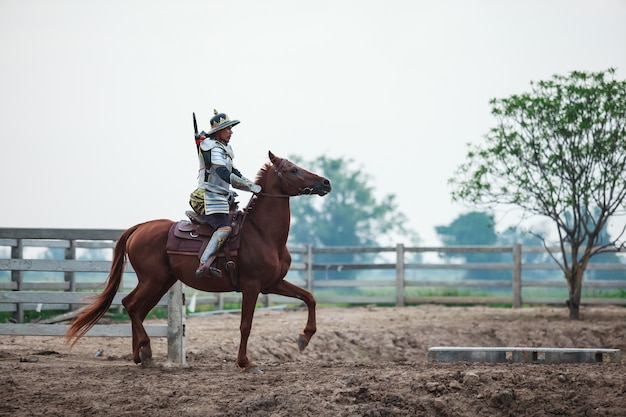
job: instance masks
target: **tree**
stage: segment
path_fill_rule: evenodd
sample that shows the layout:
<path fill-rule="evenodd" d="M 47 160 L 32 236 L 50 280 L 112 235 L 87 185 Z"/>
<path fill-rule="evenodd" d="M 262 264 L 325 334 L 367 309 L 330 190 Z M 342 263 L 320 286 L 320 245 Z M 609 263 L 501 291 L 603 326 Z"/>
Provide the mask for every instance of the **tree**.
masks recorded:
<path fill-rule="evenodd" d="M 312 244 L 319 247 L 330 246 L 378 246 L 399 236 L 408 237 L 415 242 L 416 234 L 405 227 L 407 217 L 399 211 L 393 194 L 379 195 L 369 183 L 370 179 L 366 173 L 352 167 L 353 161 L 349 159 L 321 156 L 311 161 L 305 161 L 297 156 L 289 156 L 293 161 L 331 179 L 333 191 L 322 199 L 301 197 L 291 199 L 291 207 L 292 221 L 289 240 L 293 244 Z M 345 254 L 332 256 L 332 260 L 347 263 L 352 263 L 372 258 L 367 254 Z M 331 256 L 320 256 L 320 259 L 328 260 Z"/>
<path fill-rule="evenodd" d="M 448 246 L 457 245 L 494 245 L 497 239 L 497 236 L 494 229 L 494 215 L 484 212 L 473 211 L 468 213 L 460 215 L 449 226 L 436 226 L 435 229 L 444 245 Z"/>
<path fill-rule="evenodd" d="M 549 252 L 562 269 L 568 284 L 569 297 L 567 301 L 570 318 L 578 319 L 584 271 L 592 257 L 612 247 L 622 248 L 623 229 L 610 241 L 601 243 L 599 237 L 611 216 L 622 215 L 626 196 L 626 82 L 615 80 L 615 69 L 610 69 L 594 73 L 573 71 L 567 76 L 554 75 L 549 81 L 531 82 L 531 92 L 491 101 L 492 113 L 498 122 L 486 136 L 486 144 L 469 146 L 468 161 L 458 167 L 455 177 L 451 181 L 453 199 L 492 207 L 499 204 L 518 206 L 531 215 L 548 216 L 556 226 L 560 251 Z M 546 236 L 542 236 L 542 241 L 547 249 Z"/>
<path fill-rule="evenodd" d="M 618 270 L 593 270 L 585 272 L 587 280 L 599 280 L 603 279 L 608 280 L 614 280 L 623 279 L 623 272 Z M 594 256 L 588 265 L 599 264 L 619 264 L 621 262 L 617 254 L 613 252 L 607 253 L 600 253 Z M 605 244 L 611 240 L 610 234 L 608 232 L 606 225 L 599 233 L 597 241 L 599 245 Z M 568 222 L 572 222 L 571 215 L 566 216 Z M 594 210 L 597 216 L 598 209 L 597 206 Z M 593 225 L 588 225 L 588 227 L 593 227 Z"/>
<path fill-rule="evenodd" d="M 436 226 L 435 229 L 444 246 L 483 245 L 491 246 L 496 244 L 498 237 L 494 228 L 494 215 L 484 212 L 473 211 L 459 216 L 448 226 Z M 464 259 L 465 263 L 497 263 L 502 261 L 502 257 L 500 253 L 492 253 L 477 252 L 473 253 L 468 253 L 449 255 L 446 257 L 460 257 Z M 493 270 L 483 270 L 471 269 L 466 272 L 465 279 L 480 279 L 494 280 L 503 278 L 503 271 Z"/>
<path fill-rule="evenodd" d="M 507 246 L 511 246 L 518 243 L 524 247 L 533 247 L 542 246 L 542 240 L 537 237 L 538 232 L 530 232 L 515 226 L 511 226 L 498 234 L 498 245 Z M 536 253 L 523 251 L 521 258 L 522 264 L 539 264 L 551 262 L 549 254 L 542 252 Z M 531 269 L 529 270 L 524 270 L 524 277 L 531 279 L 549 279 L 553 277 L 554 273 L 550 270 Z M 537 230 L 537 224 L 532 227 Z"/>

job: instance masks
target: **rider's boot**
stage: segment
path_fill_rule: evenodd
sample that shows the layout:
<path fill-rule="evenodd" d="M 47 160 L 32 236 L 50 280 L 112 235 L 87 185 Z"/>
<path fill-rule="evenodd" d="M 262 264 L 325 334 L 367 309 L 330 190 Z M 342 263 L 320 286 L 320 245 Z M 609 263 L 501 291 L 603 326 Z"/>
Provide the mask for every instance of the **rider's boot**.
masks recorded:
<path fill-rule="evenodd" d="M 200 264 L 195 273 L 196 277 L 200 278 L 201 277 L 214 276 L 219 277 L 223 276 L 221 270 L 212 266 L 216 259 L 217 253 L 228 237 L 232 229 L 230 226 L 225 226 L 216 230 L 213 234 L 209 242 L 200 259 Z"/>

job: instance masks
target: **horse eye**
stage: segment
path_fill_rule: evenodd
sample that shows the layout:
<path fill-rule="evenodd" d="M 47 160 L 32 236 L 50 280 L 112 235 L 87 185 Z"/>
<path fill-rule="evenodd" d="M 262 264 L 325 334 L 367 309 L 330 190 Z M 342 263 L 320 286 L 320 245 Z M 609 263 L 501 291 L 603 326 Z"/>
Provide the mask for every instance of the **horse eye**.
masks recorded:
<path fill-rule="evenodd" d="M 298 169 L 296 168 L 292 168 L 290 172 L 293 174 L 297 174 L 298 173 Z"/>

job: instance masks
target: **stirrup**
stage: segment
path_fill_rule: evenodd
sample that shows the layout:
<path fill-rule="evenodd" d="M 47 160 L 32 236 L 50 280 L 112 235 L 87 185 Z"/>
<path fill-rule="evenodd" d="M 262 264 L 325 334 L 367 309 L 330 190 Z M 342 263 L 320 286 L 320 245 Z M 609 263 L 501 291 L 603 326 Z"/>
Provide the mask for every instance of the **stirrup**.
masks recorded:
<path fill-rule="evenodd" d="M 206 263 L 204 264 L 200 264 L 200 265 L 197 270 L 196 269 L 195 275 L 197 278 L 201 278 L 206 277 L 206 278 L 213 277 L 222 277 L 222 273 L 220 269 L 211 266 Z"/>

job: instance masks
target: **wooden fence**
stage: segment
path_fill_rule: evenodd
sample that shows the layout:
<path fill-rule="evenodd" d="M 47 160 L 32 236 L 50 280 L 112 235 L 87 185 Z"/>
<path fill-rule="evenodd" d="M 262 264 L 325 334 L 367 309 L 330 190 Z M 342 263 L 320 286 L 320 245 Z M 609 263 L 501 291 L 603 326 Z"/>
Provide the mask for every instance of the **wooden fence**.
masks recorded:
<path fill-rule="evenodd" d="M 566 298 L 523 297 L 522 290 L 530 288 L 567 288 L 565 278 L 560 278 L 557 263 L 522 263 L 523 253 L 545 253 L 545 248 L 516 245 L 508 247 L 495 246 L 457 247 L 407 247 L 401 244 L 393 247 L 337 247 L 317 248 L 310 246 L 290 247 L 294 260 L 287 279 L 314 293 L 318 303 L 343 304 L 387 304 L 401 306 L 420 303 L 473 304 L 509 304 L 516 309 L 524 304 L 563 304 Z M 79 273 L 89 272 L 108 273 L 111 261 L 77 259 L 77 249 L 112 249 L 122 230 L 0 228 L 0 247 L 10 248 L 10 258 L 0 260 L 0 272 L 9 270 L 10 278 L 0 279 L 0 306 L 6 311 L 14 311 L 17 321 L 23 319 L 24 309 L 64 307 L 81 303 L 81 299 L 91 291 L 98 289 L 104 280 L 87 282 L 76 278 Z M 495 263 L 472 263 L 411 262 L 415 257 L 410 254 L 462 254 L 473 253 L 510 254 L 510 261 Z M 446 289 L 482 289 L 509 288 L 511 296 L 419 295 L 420 291 L 431 288 Z M 497 280 L 441 279 L 442 270 L 459 277 L 461 271 L 478 270 L 504 270 L 510 272 L 510 278 Z M 317 262 L 316 257 L 334 255 L 372 254 L 388 260 L 365 263 Z M 62 260 L 24 258 L 25 248 L 63 248 L 66 258 Z M 52 272 L 64 275 L 62 282 L 30 282 L 24 279 L 24 274 L 31 271 Z M 626 278 L 614 281 L 586 281 L 584 288 L 624 291 L 626 287 Z M 367 270 L 368 279 L 325 279 L 320 272 Z M 213 303 L 220 307 L 226 302 L 239 300 L 238 293 L 225 294 L 201 294 L 197 303 Z M 554 270 L 556 279 L 544 280 L 523 278 L 523 271 Z M 626 305 L 626 298 L 583 298 L 583 304 L 615 304 Z M 617 270 L 626 273 L 626 264 L 590 264 L 589 270 Z M 128 263 L 122 290 L 134 287 L 132 268 Z M 294 302 L 292 299 L 272 295 L 262 298 L 265 303 Z M 423 277 L 407 276 L 414 271 L 419 271 Z"/>
<path fill-rule="evenodd" d="M 524 263 L 522 254 L 547 254 L 546 249 L 542 247 L 522 247 L 519 243 L 509 247 L 501 246 L 409 247 L 399 244 L 394 247 L 336 247 L 316 248 L 312 247 L 290 248 L 291 254 L 300 255 L 302 262 L 293 263 L 291 270 L 303 271 L 304 278 L 300 285 L 315 293 L 322 288 L 365 288 L 370 287 L 378 289 L 391 288 L 395 290 L 395 295 L 377 296 L 332 295 L 328 296 L 315 294 L 317 301 L 323 303 L 334 303 L 359 304 L 370 303 L 393 304 L 397 306 L 424 303 L 447 304 L 509 304 L 514 308 L 518 308 L 525 304 L 557 304 L 564 305 L 566 298 L 555 298 L 532 296 L 523 298 L 522 289 L 567 289 L 567 283 L 556 262 L 542 263 Z M 510 254 L 511 260 L 506 262 L 490 263 L 463 263 L 411 262 L 406 260 L 409 254 L 428 254 Z M 585 281 L 582 287 L 586 289 L 626 291 L 626 263 L 621 263 L 588 264 L 587 271 L 618 271 L 624 274 L 620 280 L 603 280 Z M 369 270 L 390 270 L 395 271 L 393 282 L 388 279 L 352 280 L 330 280 L 314 278 L 315 271 L 330 271 Z M 412 289 L 430 289 L 433 288 L 447 288 L 451 289 L 466 288 L 482 289 L 509 288 L 512 295 L 505 297 L 455 295 L 451 296 L 413 295 Z M 367 254 L 394 254 L 395 262 L 358 263 L 316 263 L 314 257 L 321 254 Z M 432 271 L 451 271 L 451 274 L 470 270 L 501 270 L 510 271 L 510 278 L 494 280 L 483 279 L 469 280 L 461 278 L 441 280 Z M 581 303 L 589 305 L 604 304 L 626 305 L 626 296 L 612 298 L 600 297 L 584 297 Z M 542 271 L 555 271 L 553 279 L 535 279 L 523 278 L 523 272 Z M 408 278 L 406 272 L 415 271 L 430 271 L 420 278 Z M 560 248 L 549 248 L 553 253 L 558 252 Z"/>
<path fill-rule="evenodd" d="M 0 259 L 0 271 L 10 271 L 10 281 L 0 280 L 0 306 L 4 307 L 0 311 L 13 311 L 16 323 L 0 323 L 0 335 L 63 336 L 68 325 L 34 323 L 24 324 L 24 309 L 38 310 L 66 308 L 90 303 L 89 297 L 97 295 L 93 290 L 100 287 L 102 283 L 82 282 L 76 279 L 76 273 L 85 272 L 108 273 L 112 262 L 104 260 L 82 260 L 76 259 L 77 248 L 99 249 L 114 247 L 115 241 L 121 234 L 123 230 L 43 229 L 12 229 L 0 228 L 0 247 L 5 246 L 10 247 L 11 259 Z M 157 305 L 167 307 L 168 314 L 167 325 L 147 325 L 146 330 L 151 337 L 168 337 L 168 361 L 175 363 L 185 363 L 184 331 L 185 301 L 181 283 L 177 282 L 160 301 Z M 35 259 L 24 259 L 25 248 L 64 248 L 65 260 Z M 85 336 L 131 336 L 130 324 L 122 325 L 99 325 L 92 328 Z M 23 273 L 28 271 L 63 273 L 64 282 L 25 282 Z M 119 292 L 112 302 L 112 306 L 121 306 L 121 300 L 125 294 Z M 126 269 L 127 274 L 133 274 L 132 268 L 128 263 Z"/>

